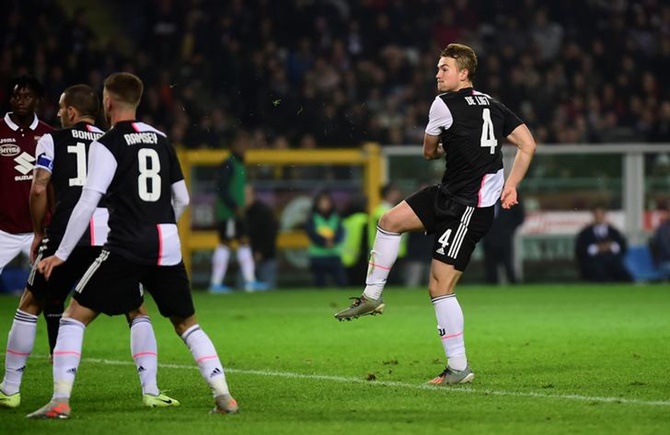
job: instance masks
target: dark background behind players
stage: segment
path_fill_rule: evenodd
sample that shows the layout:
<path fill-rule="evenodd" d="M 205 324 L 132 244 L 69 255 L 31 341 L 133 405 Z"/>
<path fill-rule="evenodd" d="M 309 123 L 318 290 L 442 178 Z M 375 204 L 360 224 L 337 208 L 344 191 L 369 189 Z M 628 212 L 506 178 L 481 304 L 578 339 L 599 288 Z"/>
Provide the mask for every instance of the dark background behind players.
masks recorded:
<path fill-rule="evenodd" d="M 45 83 L 47 92 L 44 117 L 54 125 L 58 93 L 67 83 L 84 82 L 99 90 L 102 77 L 114 69 L 135 72 L 145 79 L 147 90 L 140 116 L 188 147 L 223 147 L 239 127 L 258 133 L 255 147 L 267 147 L 276 136 L 285 135 L 293 148 L 305 135 L 315 134 L 318 146 L 356 146 L 367 140 L 394 143 L 420 144 L 427 98 L 433 93 L 432 76 L 418 73 L 433 65 L 435 51 L 457 40 L 477 47 L 480 63 L 478 84 L 522 116 L 541 143 L 636 141 L 670 141 L 670 87 L 661 85 L 664 77 L 670 76 L 670 3 L 655 0 L 635 2 L 507 0 L 454 1 L 449 8 L 440 8 L 437 0 L 398 2 L 383 0 L 359 3 L 249 0 L 242 2 L 152 0 L 89 1 L 86 10 L 66 11 L 54 0 L 9 0 L 0 19 L 0 90 L 11 76 L 32 71 Z"/>

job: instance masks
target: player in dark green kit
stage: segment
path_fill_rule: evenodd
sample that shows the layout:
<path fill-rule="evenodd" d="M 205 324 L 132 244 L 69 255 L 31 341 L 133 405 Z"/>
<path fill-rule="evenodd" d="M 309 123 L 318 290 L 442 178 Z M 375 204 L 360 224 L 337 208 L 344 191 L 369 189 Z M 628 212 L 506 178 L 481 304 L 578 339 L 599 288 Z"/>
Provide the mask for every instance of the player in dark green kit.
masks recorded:
<path fill-rule="evenodd" d="M 255 266 L 249 238 L 249 231 L 245 216 L 245 196 L 246 172 L 244 161 L 244 154 L 250 143 L 250 138 L 247 132 L 238 132 L 230 146 L 231 154 L 221 165 L 217 183 L 217 196 L 215 206 L 219 243 L 213 254 L 210 287 L 211 293 L 229 293 L 232 289 L 222 284 L 225 278 L 232 249 L 236 248 L 237 257 L 244 280 L 244 287 L 245 291 L 261 290 L 265 288 L 262 284 L 256 281 L 255 274 Z"/>

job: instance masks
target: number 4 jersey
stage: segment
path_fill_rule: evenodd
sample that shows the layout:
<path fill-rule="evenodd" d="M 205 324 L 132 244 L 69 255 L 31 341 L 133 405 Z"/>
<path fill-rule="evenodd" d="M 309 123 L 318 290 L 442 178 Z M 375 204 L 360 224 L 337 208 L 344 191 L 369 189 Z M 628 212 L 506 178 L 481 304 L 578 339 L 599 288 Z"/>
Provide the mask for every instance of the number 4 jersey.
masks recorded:
<path fill-rule="evenodd" d="M 445 152 L 446 168 L 442 181 L 441 190 L 456 201 L 467 206 L 486 207 L 494 205 L 502 191 L 504 180 L 501 146 L 506 137 L 523 122 L 511 111 L 501 103 L 489 96 L 468 87 L 455 92 L 449 92 L 438 95 L 431 106 L 426 133 L 433 136 L 440 136 L 443 148 Z"/>
<path fill-rule="evenodd" d="M 90 144 L 103 135 L 103 131 L 91 124 L 81 122 L 70 128 L 57 131 L 42 136 L 37 145 L 35 168 L 51 172 L 51 181 L 55 194 L 55 211 L 47 230 L 47 236 L 56 247 L 64 235 L 67 224 L 72 212 L 80 197 L 87 175 L 87 160 Z M 100 246 L 105 243 L 108 231 L 107 222 L 108 214 L 102 200 L 95 212 L 85 233 L 79 241 L 78 246 Z"/>
<path fill-rule="evenodd" d="M 124 121 L 118 123 L 109 131 L 91 145 L 90 173 L 85 189 L 91 189 L 107 195 L 110 231 L 105 249 L 117 253 L 135 263 L 153 265 L 174 265 L 181 262 L 181 249 L 172 202 L 172 184 L 184 179 L 175 151 L 164 134 L 144 122 Z"/>

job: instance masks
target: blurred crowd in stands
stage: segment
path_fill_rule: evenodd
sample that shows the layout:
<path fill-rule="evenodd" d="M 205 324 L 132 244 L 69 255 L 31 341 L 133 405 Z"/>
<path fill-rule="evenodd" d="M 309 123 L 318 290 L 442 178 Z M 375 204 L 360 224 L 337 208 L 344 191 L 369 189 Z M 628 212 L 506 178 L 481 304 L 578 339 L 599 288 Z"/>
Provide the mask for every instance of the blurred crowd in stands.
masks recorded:
<path fill-rule="evenodd" d="M 663 0 L 565 0 L 548 2 L 537 0 L 440 1 L 436 0 L 281 0 L 147 0 L 89 1 L 87 8 L 67 15 L 55 0 L 12 0 L 0 18 L 0 80 L 3 105 L 7 100 L 6 85 L 11 78 L 26 72 L 36 75 L 46 86 L 46 97 L 41 111 L 43 119 L 55 125 L 59 93 L 68 85 L 83 82 L 100 89 L 105 75 L 120 69 L 137 73 L 147 85 L 140 116 L 171 134 L 174 141 L 190 148 L 224 147 L 237 129 L 253 131 L 257 148 L 348 147 L 371 141 L 396 145 L 421 143 L 430 105 L 435 95 L 434 76 L 440 49 L 452 41 L 472 45 L 480 56 L 475 88 L 496 97 L 522 116 L 541 143 L 670 142 L 670 87 L 665 82 L 670 75 L 670 3 Z M 107 10 L 106 23 L 92 22 L 90 10 Z M 105 36 L 95 29 L 112 28 Z"/>

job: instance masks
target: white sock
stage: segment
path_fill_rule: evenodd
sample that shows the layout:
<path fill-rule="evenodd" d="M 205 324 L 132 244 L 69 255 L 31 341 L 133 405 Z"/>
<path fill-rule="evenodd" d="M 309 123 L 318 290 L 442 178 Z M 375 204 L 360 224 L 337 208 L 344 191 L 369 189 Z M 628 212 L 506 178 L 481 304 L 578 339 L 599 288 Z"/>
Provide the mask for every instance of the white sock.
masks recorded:
<path fill-rule="evenodd" d="M 8 337 L 5 362 L 5 375 L 0 388 L 6 395 L 12 395 L 19 392 L 22 378 L 26 365 L 27 360 L 33 350 L 38 316 L 17 309 Z"/>
<path fill-rule="evenodd" d="M 445 354 L 448 360 L 448 367 L 459 371 L 464 370 L 467 366 L 467 360 L 465 351 L 464 334 L 464 317 L 460 306 L 454 294 L 434 298 L 431 300 L 434 306 L 438 325 L 438 329 Z"/>
<path fill-rule="evenodd" d="M 377 226 L 376 237 L 370 254 L 368 270 L 366 282 L 366 287 L 363 293 L 366 298 L 377 300 L 381 297 L 385 285 L 390 271 L 398 256 L 401 239 L 401 234 L 384 231 Z"/>
<path fill-rule="evenodd" d="M 69 318 L 62 318 L 60 324 L 56 345 L 53 355 L 54 399 L 69 399 L 81 357 L 81 353 L 85 328 L 84 324 L 76 320 Z"/>
<path fill-rule="evenodd" d="M 157 343 L 151 321 L 148 316 L 139 316 L 132 320 L 130 327 L 130 343 L 132 356 L 135 362 L 140 380 L 143 394 L 158 395 L 159 391 L 157 384 Z"/>
<path fill-rule="evenodd" d="M 230 249 L 226 246 L 222 245 L 218 245 L 213 254 L 212 261 L 212 271 L 210 284 L 217 285 L 222 284 L 226 274 L 229 261 L 230 257 Z"/>
<path fill-rule="evenodd" d="M 196 324 L 185 331 L 181 336 L 191 352 L 198 366 L 202 376 L 209 385 L 212 390 L 214 397 L 229 393 L 229 389 L 226 381 L 224 370 L 216 351 L 211 341 L 205 332 Z"/>
<path fill-rule="evenodd" d="M 237 253 L 237 258 L 240 266 L 244 281 L 247 283 L 255 281 L 255 266 L 252 251 L 250 245 L 243 245 L 238 248 Z"/>

